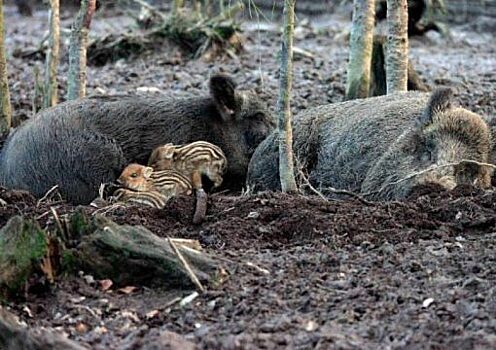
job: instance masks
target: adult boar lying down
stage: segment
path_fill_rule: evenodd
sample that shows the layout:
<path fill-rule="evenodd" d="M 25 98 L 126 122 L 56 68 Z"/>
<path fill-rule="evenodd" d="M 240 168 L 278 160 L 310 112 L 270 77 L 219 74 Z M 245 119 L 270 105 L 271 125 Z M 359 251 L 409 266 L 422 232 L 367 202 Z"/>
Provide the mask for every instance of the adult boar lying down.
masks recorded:
<path fill-rule="evenodd" d="M 469 183 L 484 187 L 490 186 L 492 170 L 488 167 L 466 162 L 459 165 L 448 165 L 465 160 L 472 160 L 483 163 L 487 162 L 491 149 L 491 136 L 487 125 L 480 116 L 462 108 L 452 107 L 452 90 L 441 87 L 430 94 L 413 92 L 350 101 L 309 109 L 294 118 L 294 147 L 297 163 L 309 177 L 310 182 L 314 187 L 331 196 L 333 192 L 326 192 L 326 188 L 342 189 L 367 196 L 373 199 L 397 199 L 406 197 L 417 184 L 435 183 L 451 190 L 456 184 Z M 249 166 L 247 184 L 254 191 L 280 189 L 277 148 L 277 135 L 275 131 L 256 149 Z M 424 171 L 434 166 L 433 171 Z"/>
<path fill-rule="evenodd" d="M 92 97 L 65 103 L 44 111 L 15 130 L 6 141 L 0 157 L 0 183 L 9 188 L 29 190 L 37 196 L 42 196 L 55 185 L 66 199 L 74 203 L 87 204 L 96 197 L 101 183 L 113 182 L 128 163 L 135 162 L 145 165 L 154 147 L 167 143 L 182 144 L 200 140 L 207 141 L 221 147 L 227 158 L 228 168 L 225 177 L 225 183 L 244 185 L 248 163 L 255 148 L 273 129 L 274 123 L 265 106 L 257 96 L 249 92 L 238 91 L 231 77 L 221 74 L 215 74 L 210 79 L 210 95 L 185 98 L 132 96 Z"/>

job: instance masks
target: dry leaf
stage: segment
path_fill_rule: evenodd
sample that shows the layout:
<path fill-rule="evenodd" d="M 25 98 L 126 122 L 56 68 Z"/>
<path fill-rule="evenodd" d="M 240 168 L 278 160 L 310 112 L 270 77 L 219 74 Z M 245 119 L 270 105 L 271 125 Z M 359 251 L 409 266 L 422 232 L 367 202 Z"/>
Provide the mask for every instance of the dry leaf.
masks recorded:
<path fill-rule="evenodd" d="M 137 289 L 137 287 L 131 286 L 126 286 L 126 287 L 118 289 L 118 292 L 125 294 L 129 294 L 133 292 Z"/>
<path fill-rule="evenodd" d="M 133 321 L 136 323 L 139 323 L 140 321 L 140 320 L 136 313 L 132 311 L 131 311 L 123 310 L 125 311 L 121 311 L 121 315 L 124 317 Z"/>
<path fill-rule="evenodd" d="M 29 307 L 25 306 L 24 305 L 23 310 L 30 318 L 33 318 L 33 315 Z"/>
<path fill-rule="evenodd" d="M 150 319 L 155 317 L 159 315 L 159 310 L 152 310 L 150 311 L 145 315 L 147 319 Z"/>
<path fill-rule="evenodd" d="M 78 296 L 80 297 L 71 298 L 70 301 L 75 304 L 78 304 L 87 299 L 86 298 L 85 296 Z"/>
<path fill-rule="evenodd" d="M 110 289 L 113 284 L 112 280 L 108 279 L 104 279 L 106 280 L 100 280 L 99 282 L 102 290 L 105 291 L 109 289 Z"/>
<path fill-rule="evenodd" d="M 75 328 L 77 332 L 83 334 L 81 333 L 86 333 L 88 330 L 88 326 L 82 322 L 77 322 L 76 326 Z"/>
<path fill-rule="evenodd" d="M 187 296 L 180 301 L 180 306 L 183 307 L 190 303 L 194 300 L 199 296 L 199 293 L 195 291 L 191 294 Z"/>
<path fill-rule="evenodd" d="M 104 334 L 108 332 L 107 328 L 103 326 L 99 326 L 95 328 L 94 331 L 97 334 Z"/>
<path fill-rule="evenodd" d="M 428 298 L 424 300 L 422 304 L 423 308 L 428 308 L 435 300 L 432 298 Z"/>
<path fill-rule="evenodd" d="M 310 320 L 306 322 L 305 327 L 304 327 L 306 331 L 311 332 L 315 331 L 318 327 L 318 324 L 312 320 Z"/>

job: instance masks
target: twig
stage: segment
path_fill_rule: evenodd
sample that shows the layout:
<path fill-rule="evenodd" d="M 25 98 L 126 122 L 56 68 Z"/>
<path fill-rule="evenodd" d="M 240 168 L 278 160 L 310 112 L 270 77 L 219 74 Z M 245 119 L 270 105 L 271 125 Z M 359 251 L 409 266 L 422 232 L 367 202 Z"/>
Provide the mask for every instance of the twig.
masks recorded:
<path fill-rule="evenodd" d="M 258 266 L 251 262 L 245 262 L 245 266 L 246 265 L 252 268 L 253 268 L 259 272 L 265 275 L 269 275 L 270 273 L 270 271 L 268 269 L 262 268 Z"/>
<path fill-rule="evenodd" d="M 336 189 L 332 187 L 325 187 L 325 189 L 336 194 L 338 194 L 347 195 L 357 199 L 358 200 L 362 203 L 366 205 L 373 205 L 375 204 L 367 200 L 360 195 L 356 193 L 347 190 L 337 189 Z M 326 197 L 311 184 L 306 176 L 301 169 L 301 167 L 299 167 L 298 171 L 300 176 L 301 176 L 305 183 L 305 185 L 309 187 L 311 191 L 318 195 L 320 198 L 327 202 L 329 202 L 328 198 Z M 298 161 L 296 162 L 300 165 Z"/>
<path fill-rule="evenodd" d="M 198 240 L 179 238 L 171 238 L 172 241 L 176 244 L 180 245 L 184 247 L 190 248 L 192 250 L 201 251 L 202 249 L 200 242 Z"/>
<path fill-rule="evenodd" d="M 50 211 L 51 211 L 57 224 L 58 228 L 60 231 L 60 233 L 67 242 L 67 233 L 64 229 L 57 213 L 54 207 L 50 207 Z"/>
<path fill-rule="evenodd" d="M 177 256 L 179 260 L 183 265 L 185 269 L 193 283 L 197 286 L 199 290 L 203 293 L 205 292 L 205 289 L 194 273 L 185 259 L 182 255 L 179 250 L 170 237 L 168 237 L 168 240 L 170 245 L 174 251 Z"/>
<path fill-rule="evenodd" d="M 316 57 L 315 54 L 311 52 L 298 47 L 293 47 L 293 54 L 296 56 L 300 55 L 301 56 L 312 59 L 313 61 Z"/>
<path fill-rule="evenodd" d="M 167 16 L 157 9 L 151 5 L 146 2 L 142 0 L 131 0 L 134 2 L 140 5 L 148 10 L 153 13 L 159 16 L 164 22 L 167 18 Z"/>
<path fill-rule="evenodd" d="M 58 187 L 58 185 L 56 185 L 46 192 L 46 194 L 40 199 L 39 199 L 36 205 L 36 208 L 38 208 L 40 204 L 48 198 Z"/>
<path fill-rule="evenodd" d="M 429 172 L 443 168 L 457 166 L 466 163 L 470 164 L 474 164 L 480 166 L 488 167 L 492 169 L 496 169 L 496 165 L 488 163 L 480 162 L 472 160 L 464 159 L 458 162 L 450 163 L 440 165 L 436 165 L 420 171 L 412 173 L 401 179 L 393 182 L 387 183 L 382 186 L 378 190 L 374 191 L 366 192 L 368 193 L 363 194 L 364 197 L 383 192 L 387 187 L 396 185 L 411 179 L 417 176 L 422 175 Z"/>
<path fill-rule="evenodd" d="M 313 192 L 317 195 L 323 200 L 327 202 L 329 202 L 329 200 L 319 191 L 312 185 L 311 184 L 308 179 L 305 175 L 301 169 L 297 170 L 304 181 L 306 186 L 308 186 L 312 192 Z"/>
<path fill-rule="evenodd" d="M 102 183 L 99 188 L 98 195 L 99 193 L 99 198 L 102 199 L 103 199 L 105 189 L 106 185 L 107 184 Z"/>
<path fill-rule="evenodd" d="M 104 207 L 98 209 L 93 212 L 92 215 L 93 216 L 98 214 L 105 215 L 111 211 L 120 208 L 126 208 L 126 206 L 118 203 L 117 203 Z"/>
<path fill-rule="evenodd" d="M 168 302 L 164 305 L 159 308 L 160 311 L 164 310 L 168 308 L 181 301 L 182 299 L 181 297 L 177 297 Z"/>
<path fill-rule="evenodd" d="M 325 190 L 329 190 L 329 191 L 334 193 L 335 194 L 341 194 L 350 196 L 357 199 L 358 200 L 362 203 L 369 206 L 374 205 L 374 203 L 363 198 L 363 196 L 348 190 L 336 189 L 332 187 L 325 187 Z"/>
<path fill-rule="evenodd" d="M 39 215 L 34 219 L 39 220 L 44 217 L 48 215 L 49 213 L 50 215 L 50 210 L 47 211 Z"/>
<path fill-rule="evenodd" d="M 212 25 L 212 24 L 220 22 L 227 19 L 231 18 L 239 12 L 244 9 L 244 4 L 241 2 L 239 2 L 234 5 L 226 9 L 221 13 L 209 19 L 204 19 L 197 22 L 198 23 L 185 31 L 188 32 L 192 32 L 204 26 Z"/>

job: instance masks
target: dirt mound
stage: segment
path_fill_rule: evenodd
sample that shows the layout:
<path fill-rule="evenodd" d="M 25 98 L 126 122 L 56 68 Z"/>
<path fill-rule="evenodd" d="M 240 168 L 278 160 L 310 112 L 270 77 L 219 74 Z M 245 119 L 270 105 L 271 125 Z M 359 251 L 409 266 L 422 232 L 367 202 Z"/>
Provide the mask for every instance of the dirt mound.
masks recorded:
<path fill-rule="evenodd" d="M 367 348 L 385 344 L 402 347 L 427 342 L 438 348 L 465 348 L 495 346 L 495 323 L 490 321 L 494 303 L 496 272 L 494 265 L 496 194 L 461 185 L 453 191 L 428 192 L 424 189 L 407 201 L 366 205 L 354 200 L 325 202 L 316 197 L 292 196 L 280 193 L 265 193 L 255 196 L 239 196 L 216 194 L 209 197 L 207 221 L 198 226 L 192 224 L 194 200 L 190 197 L 177 197 L 163 210 L 144 207 L 114 208 L 104 214 L 117 222 L 145 226 L 160 236 L 179 237 L 198 239 L 208 252 L 225 261 L 232 273 L 227 282 L 183 307 L 176 302 L 187 294 L 180 291 L 151 290 L 140 286 L 130 293 L 117 290 L 103 290 L 99 283 L 84 275 L 60 282 L 50 293 L 31 294 L 26 301 L 10 307 L 31 325 L 63 330 L 72 338 L 96 349 L 149 348 L 174 341 L 184 347 L 193 342 L 203 348 L 316 347 Z M 6 203 L 0 210 L 1 225 L 13 212 L 36 216 L 44 228 L 53 224 L 52 205 L 62 216 L 76 209 L 64 203 L 53 202 L 39 203 L 27 194 L 2 190 L 0 196 Z M 83 207 L 88 213 L 103 212 L 103 208 Z"/>

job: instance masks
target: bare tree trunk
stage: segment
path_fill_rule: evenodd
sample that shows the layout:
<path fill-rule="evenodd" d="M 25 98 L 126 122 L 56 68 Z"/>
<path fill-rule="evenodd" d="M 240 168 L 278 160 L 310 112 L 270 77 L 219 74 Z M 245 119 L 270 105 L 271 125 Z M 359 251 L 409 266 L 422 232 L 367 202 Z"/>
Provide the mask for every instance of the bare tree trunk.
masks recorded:
<path fill-rule="evenodd" d="M 178 13 L 179 9 L 183 7 L 184 3 L 184 0 L 174 0 L 173 3 L 173 15 L 176 15 Z"/>
<path fill-rule="evenodd" d="M 86 95 L 86 51 L 87 47 L 89 30 L 92 17 L 95 11 L 96 0 L 81 0 L 81 6 L 77 16 L 72 26 L 69 50 L 69 62 L 68 83 L 67 100 L 73 100 Z"/>
<path fill-rule="evenodd" d="M 346 99 L 349 100 L 359 98 L 365 98 L 369 96 L 370 76 L 370 71 L 372 55 L 374 23 L 375 19 L 375 0 L 354 0 L 353 23 L 350 38 L 350 51 L 347 78 Z"/>
<path fill-rule="evenodd" d="M 293 56 L 294 9 L 296 0 L 285 0 L 284 7 L 284 27 L 281 50 L 280 85 L 278 104 L 277 108 L 278 118 L 279 148 L 279 164 L 281 187 L 283 192 L 297 191 L 297 188 L 294 173 L 294 165 L 292 143 L 292 118 L 290 106 L 290 97 L 291 93 L 293 68 L 292 66 Z"/>
<path fill-rule="evenodd" d="M 387 46 L 386 69 L 387 94 L 399 92 L 407 91 L 408 71 L 408 11 L 407 0 L 387 0 Z"/>
<path fill-rule="evenodd" d="M 6 58 L 5 50 L 4 37 L 4 28 L 3 5 L 3 0 L 0 0 L 0 136 L 4 136 L 8 134 L 11 127 L 12 119 L 12 114 L 10 100 L 10 96 L 8 82 L 8 78 Z"/>
<path fill-rule="evenodd" d="M 50 0 L 50 22 L 49 45 L 46 61 L 45 74 L 45 82 L 43 107 L 46 108 L 56 105 L 58 101 L 57 87 L 58 89 L 57 80 L 57 71 L 59 60 L 60 34 L 60 29 L 59 0 Z"/>

